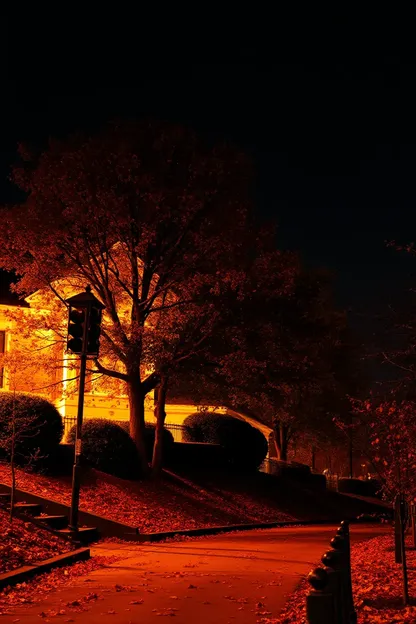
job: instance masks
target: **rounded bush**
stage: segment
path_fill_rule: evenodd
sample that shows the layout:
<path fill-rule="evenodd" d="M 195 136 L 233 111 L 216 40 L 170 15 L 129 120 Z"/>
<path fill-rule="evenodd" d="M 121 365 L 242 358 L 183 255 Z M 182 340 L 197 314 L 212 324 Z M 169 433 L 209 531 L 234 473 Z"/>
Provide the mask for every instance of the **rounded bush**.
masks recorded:
<path fill-rule="evenodd" d="M 307 465 L 296 462 L 287 462 L 274 459 L 273 463 L 276 467 L 276 474 L 282 477 L 299 481 L 307 482 L 311 474 L 311 468 Z"/>
<path fill-rule="evenodd" d="M 184 422 L 185 429 L 184 434 L 184 440 L 188 442 L 202 442 L 221 445 L 226 452 L 229 463 L 232 467 L 241 470 L 256 470 L 267 456 L 268 446 L 266 438 L 259 430 L 243 420 L 238 419 L 231 416 L 212 413 L 198 412 L 187 417 Z"/>
<path fill-rule="evenodd" d="M 45 460 L 40 462 L 40 465 L 35 468 L 39 469 L 40 468 L 43 474 L 57 476 L 70 476 L 72 473 L 75 453 L 74 444 L 65 444 L 61 443 L 51 450 L 48 456 Z"/>
<path fill-rule="evenodd" d="M 86 421 L 83 426 L 82 441 L 82 455 L 88 463 L 97 469 L 115 476 L 128 479 L 135 479 L 140 477 L 140 467 L 139 456 L 135 444 L 126 431 L 120 426 L 112 421 L 104 419 L 91 419 Z M 70 431 L 68 435 L 68 442 L 73 443 L 75 440 L 76 429 L 75 425 Z"/>
<path fill-rule="evenodd" d="M 167 465 L 175 471 L 179 469 L 187 471 L 191 468 L 192 474 L 202 473 L 211 475 L 214 472 L 223 472 L 230 468 L 226 451 L 222 446 L 206 443 L 175 442 L 175 443 L 167 457 Z"/>
<path fill-rule="evenodd" d="M 156 432 L 155 424 L 151 423 L 145 423 L 145 442 L 147 458 L 149 462 L 152 460 L 153 450 Z M 171 452 L 174 442 L 174 438 L 172 434 L 168 429 L 164 428 L 163 433 L 163 452 L 166 457 Z M 121 421 L 116 424 L 118 424 L 129 434 L 129 421 Z"/>
<path fill-rule="evenodd" d="M 32 460 L 36 463 L 40 462 L 52 452 L 61 441 L 64 429 L 61 415 L 52 403 L 39 396 L 21 393 L 0 392 L 0 445 L 3 455 L 10 456 L 13 428 L 13 421 L 15 426 L 15 459 L 17 463 L 26 464 Z"/>
<path fill-rule="evenodd" d="M 149 461 L 151 461 L 153 453 L 153 449 L 156 435 L 156 427 L 152 424 L 146 423 L 145 432 L 145 441 L 147 456 Z M 164 428 L 163 433 L 163 453 L 165 457 L 170 453 L 174 443 L 174 439 L 172 433 L 168 429 Z"/>
<path fill-rule="evenodd" d="M 327 485 L 326 482 L 326 478 L 325 476 L 321 474 L 311 473 L 308 480 L 308 485 L 314 488 L 325 490 Z"/>

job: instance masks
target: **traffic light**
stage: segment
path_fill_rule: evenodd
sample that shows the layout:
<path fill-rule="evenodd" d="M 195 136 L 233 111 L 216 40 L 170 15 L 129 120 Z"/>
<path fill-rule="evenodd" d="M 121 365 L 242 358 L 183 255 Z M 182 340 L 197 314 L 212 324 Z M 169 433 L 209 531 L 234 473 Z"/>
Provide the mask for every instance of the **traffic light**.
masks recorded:
<path fill-rule="evenodd" d="M 99 351 L 99 339 L 101 331 L 101 319 L 102 313 L 101 309 L 94 307 L 90 308 L 89 321 L 89 326 L 87 346 L 87 355 L 98 355 Z"/>
<path fill-rule="evenodd" d="M 69 308 L 68 335 L 67 348 L 74 354 L 86 356 L 98 356 L 99 346 L 99 339 L 101 331 L 102 310 L 106 307 L 91 293 L 91 287 L 87 285 L 84 293 L 80 293 L 65 300 Z"/>
<path fill-rule="evenodd" d="M 70 312 L 69 316 L 67 348 L 74 353 L 79 355 L 82 354 L 83 348 L 84 327 L 85 321 L 85 310 L 77 309 L 73 308 Z"/>

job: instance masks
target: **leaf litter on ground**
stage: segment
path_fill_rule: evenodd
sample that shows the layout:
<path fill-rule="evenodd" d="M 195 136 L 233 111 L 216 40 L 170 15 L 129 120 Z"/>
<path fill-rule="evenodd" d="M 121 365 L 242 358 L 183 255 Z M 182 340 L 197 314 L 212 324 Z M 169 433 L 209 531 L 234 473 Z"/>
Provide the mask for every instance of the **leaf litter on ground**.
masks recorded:
<path fill-rule="evenodd" d="M 393 534 L 377 537 L 351 546 L 351 561 L 354 602 L 358 617 L 358 624 L 416 624 L 416 550 L 407 550 L 407 558 L 409 589 L 410 596 L 413 600 L 413 604 L 403 608 L 403 578 L 401 565 L 395 563 Z M 297 589 L 290 597 L 280 616 L 276 618 L 259 619 L 256 624 L 306 624 L 306 597 L 310 587 L 305 577 L 300 583 Z M 411 541 L 407 538 L 407 547 Z"/>
<path fill-rule="evenodd" d="M 49 572 L 39 575 L 28 581 L 12 586 L 7 587 L 0 592 L 0 615 L 4 615 L 10 612 L 10 610 L 20 606 L 36 604 L 44 600 L 45 596 L 49 593 L 64 585 L 71 585 L 77 577 L 86 575 L 93 571 L 107 566 L 121 559 L 119 556 L 96 556 L 86 561 L 81 561 L 69 566 L 54 569 Z M 83 599 L 74 601 L 72 604 L 63 605 L 62 609 L 69 610 L 85 610 L 85 605 L 100 596 L 94 592 L 87 592 Z"/>
<path fill-rule="evenodd" d="M 289 521 L 295 519 L 290 514 L 282 511 L 277 506 L 262 500 L 256 500 L 252 495 L 236 492 L 234 497 L 224 499 L 222 491 L 212 492 L 200 486 L 191 488 L 186 479 L 182 478 L 175 482 L 171 479 L 163 479 L 159 482 L 145 481 L 128 481 L 91 469 L 84 476 L 80 494 L 80 508 L 85 511 L 107 517 L 137 528 L 142 532 L 168 531 L 198 528 L 204 526 L 216 526 L 254 522 Z M 71 498 L 71 477 L 54 477 L 27 472 L 21 469 L 17 469 L 18 488 L 69 505 Z M 0 483 L 10 484 L 9 467 L 5 464 L 0 463 Z"/>
<path fill-rule="evenodd" d="M 13 570 L 26 565 L 32 565 L 35 563 L 69 551 L 75 548 L 71 542 L 65 541 L 52 533 L 42 529 L 29 522 L 25 522 L 15 517 L 10 524 L 9 516 L 9 512 L 0 509 L 0 533 L 1 537 L 0 546 L 0 574 Z"/>

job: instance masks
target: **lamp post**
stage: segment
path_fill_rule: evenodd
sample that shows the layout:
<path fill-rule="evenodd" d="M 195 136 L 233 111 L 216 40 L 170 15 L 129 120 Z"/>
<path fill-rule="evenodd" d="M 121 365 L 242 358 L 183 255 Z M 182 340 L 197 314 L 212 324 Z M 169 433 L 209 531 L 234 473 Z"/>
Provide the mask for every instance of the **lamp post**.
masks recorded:
<path fill-rule="evenodd" d="M 85 384 L 87 357 L 91 356 L 98 357 L 99 351 L 99 340 L 102 316 L 102 312 L 105 307 L 91 292 L 91 287 L 87 286 L 84 292 L 71 297 L 66 300 L 69 308 L 67 349 L 73 353 L 80 356 L 80 375 L 74 458 L 70 517 L 68 527 L 70 531 L 78 532 L 78 516 L 80 485 L 80 471 L 82 447 L 82 430 Z"/>
<path fill-rule="evenodd" d="M 353 414 L 351 411 L 349 414 L 350 418 L 349 423 L 350 426 L 348 440 L 348 466 L 349 478 L 352 479 L 354 474 L 353 467 Z"/>

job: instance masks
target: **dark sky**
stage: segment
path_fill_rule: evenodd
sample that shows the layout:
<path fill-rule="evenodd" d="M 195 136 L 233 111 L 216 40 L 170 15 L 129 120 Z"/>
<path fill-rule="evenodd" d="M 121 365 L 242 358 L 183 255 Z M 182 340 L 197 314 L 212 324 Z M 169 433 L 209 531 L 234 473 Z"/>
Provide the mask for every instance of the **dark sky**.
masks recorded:
<path fill-rule="evenodd" d="M 389 300 L 397 300 L 408 285 L 416 263 L 386 247 L 384 242 L 394 238 L 406 243 L 415 239 L 416 104 L 414 90 L 416 66 L 411 56 L 394 45 L 377 45 L 374 40 L 351 38 L 347 23 L 341 23 L 328 39 L 306 39 L 297 46 L 260 48 L 246 42 L 239 47 L 217 45 L 202 53 L 202 46 L 181 51 L 168 49 L 156 59 L 139 53 L 123 63 L 103 46 L 99 56 L 63 57 L 57 73 L 49 55 L 37 59 L 35 75 L 28 66 L 23 73 L 11 67 L 7 117 L 3 116 L 0 180 L 1 202 L 13 199 L 13 188 L 6 182 L 18 140 L 42 142 L 51 134 L 63 135 L 77 128 L 92 130 L 107 119 L 125 116 L 155 116 L 191 124 L 199 131 L 235 142 L 252 155 L 256 170 L 258 210 L 267 217 L 275 217 L 279 224 L 279 245 L 300 250 L 308 264 L 326 266 L 335 272 L 338 303 L 370 315 Z"/>

